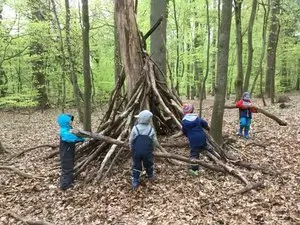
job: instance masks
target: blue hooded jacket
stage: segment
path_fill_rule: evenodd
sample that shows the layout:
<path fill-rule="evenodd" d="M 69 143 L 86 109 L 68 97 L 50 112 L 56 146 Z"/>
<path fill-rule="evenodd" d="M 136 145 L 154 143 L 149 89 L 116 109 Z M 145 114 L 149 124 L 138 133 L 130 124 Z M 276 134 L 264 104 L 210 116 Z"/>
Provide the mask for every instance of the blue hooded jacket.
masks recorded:
<path fill-rule="evenodd" d="M 72 118 L 72 116 L 68 114 L 60 114 L 58 117 L 57 121 L 60 127 L 60 136 L 62 141 L 74 143 L 77 142 L 83 142 L 85 138 L 79 137 L 69 132 L 70 129 L 72 129 L 72 127 L 70 124 L 70 122 Z"/>
<path fill-rule="evenodd" d="M 184 116 L 182 120 L 182 130 L 184 135 L 188 137 L 190 146 L 192 148 L 203 148 L 207 146 L 206 139 L 206 135 L 204 131 L 203 132 L 203 128 L 208 128 L 208 123 L 204 120 L 198 117 L 198 115 L 189 113 Z"/>

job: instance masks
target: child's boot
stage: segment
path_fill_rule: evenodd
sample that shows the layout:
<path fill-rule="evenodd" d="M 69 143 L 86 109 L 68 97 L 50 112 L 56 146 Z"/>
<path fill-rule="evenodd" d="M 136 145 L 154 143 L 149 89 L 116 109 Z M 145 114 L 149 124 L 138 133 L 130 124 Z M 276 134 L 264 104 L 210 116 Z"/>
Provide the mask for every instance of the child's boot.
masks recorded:
<path fill-rule="evenodd" d="M 239 136 L 243 137 L 243 128 L 244 127 L 240 126 L 238 133 Z"/>
<path fill-rule="evenodd" d="M 139 181 L 137 179 L 133 178 L 132 181 L 132 186 L 134 190 L 137 190 L 139 185 Z"/>
<path fill-rule="evenodd" d="M 244 134 L 244 138 L 248 139 L 249 137 L 249 130 L 247 129 L 245 129 Z"/>

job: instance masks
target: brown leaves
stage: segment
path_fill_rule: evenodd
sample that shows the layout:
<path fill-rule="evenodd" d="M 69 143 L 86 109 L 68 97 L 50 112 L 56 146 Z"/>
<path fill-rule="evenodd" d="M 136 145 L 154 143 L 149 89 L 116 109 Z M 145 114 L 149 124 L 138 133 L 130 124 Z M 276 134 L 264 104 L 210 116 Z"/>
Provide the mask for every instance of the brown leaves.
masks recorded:
<path fill-rule="evenodd" d="M 103 182 L 83 187 L 83 177 L 78 177 L 77 183 L 74 189 L 62 192 L 57 187 L 59 177 L 58 154 L 51 158 L 45 159 L 53 150 L 46 148 L 29 151 L 9 161 L 9 166 L 13 166 L 27 173 L 42 176 L 42 180 L 23 178 L 9 171 L 0 171 L 0 208 L 14 212 L 18 215 L 35 220 L 43 220 L 58 225 L 132 224 L 245 224 L 299 224 L 300 200 L 299 191 L 300 177 L 299 126 L 300 122 L 299 113 L 295 107 L 280 109 L 273 106 L 265 109 L 288 122 L 288 127 L 281 127 L 275 122 L 259 114 L 254 114 L 250 139 L 246 140 L 237 136 L 236 131 L 238 124 L 238 111 L 231 109 L 225 110 L 225 121 L 224 134 L 231 138 L 230 144 L 234 147 L 230 153 L 244 160 L 278 173 L 263 173 L 259 170 L 250 170 L 244 169 L 248 179 L 257 182 L 264 179 L 266 187 L 261 190 L 252 190 L 242 195 L 235 192 L 242 190 L 243 185 L 234 178 L 203 169 L 198 177 L 190 177 L 185 166 L 173 166 L 161 160 L 155 160 L 155 168 L 158 178 L 157 183 L 152 183 L 143 178 L 139 191 L 135 192 L 131 189 L 130 163 L 117 164 L 113 167 L 112 172 Z M 57 111 L 47 111 L 43 114 L 38 112 L 30 116 L 7 113 L 0 113 L 0 122 L 2 130 L 0 137 L 5 147 L 16 154 L 25 149 L 44 144 L 58 144 L 58 128 L 56 124 Z M 164 138 L 165 145 L 178 144 L 180 148 L 170 147 L 168 151 L 185 156 L 189 155 L 189 148 L 181 148 L 185 140 L 180 138 Z M 0 224 L 14 225 L 23 223 L 0 211 Z M 9 155 L 0 155 L 0 164 L 8 166 Z M 291 96 L 292 104 L 300 105 L 300 98 Z M 207 108 L 203 113 L 205 118 L 210 118 L 211 110 Z M 212 100 L 204 100 L 204 105 L 212 105 Z M 259 100 L 255 98 L 255 104 L 259 105 Z M 93 125 L 97 126 L 98 122 L 94 119 Z M 81 128 L 77 123 L 74 128 Z"/>

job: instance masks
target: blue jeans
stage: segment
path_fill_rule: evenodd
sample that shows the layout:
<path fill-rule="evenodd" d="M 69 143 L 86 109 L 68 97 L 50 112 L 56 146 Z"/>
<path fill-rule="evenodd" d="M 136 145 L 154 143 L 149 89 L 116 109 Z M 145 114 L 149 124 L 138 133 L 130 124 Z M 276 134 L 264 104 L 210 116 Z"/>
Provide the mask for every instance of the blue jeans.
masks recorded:
<path fill-rule="evenodd" d="M 241 117 L 240 120 L 240 128 L 243 129 L 244 127 L 245 131 L 249 131 L 250 129 L 251 122 L 251 118 L 245 117 Z"/>

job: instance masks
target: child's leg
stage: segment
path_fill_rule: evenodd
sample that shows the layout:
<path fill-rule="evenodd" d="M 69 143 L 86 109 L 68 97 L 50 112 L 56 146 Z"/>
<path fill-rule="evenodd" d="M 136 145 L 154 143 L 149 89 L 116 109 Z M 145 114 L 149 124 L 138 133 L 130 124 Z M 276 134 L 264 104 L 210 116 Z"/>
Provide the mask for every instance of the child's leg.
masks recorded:
<path fill-rule="evenodd" d="M 190 151 L 190 158 L 191 160 L 195 159 L 199 159 L 200 149 L 198 148 L 191 148 Z M 190 169 L 195 170 L 193 171 L 199 170 L 199 165 L 192 165 L 191 164 Z"/>
<path fill-rule="evenodd" d="M 138 154 L 134 153 L 132 158 L 133 158 L 132 176 L 132 184 L 134 188 L 138 188 L 137 187 L 139 183 L 139 179 L 140 173 L 142 170 L 142 165 L 141 158 Z"/>
<path fill-rule="evenodd" d="M 251 122 L 251 118 L 246 118 L 246 124 L 244 132 L 244 137 L 248 139 L 249 138 L 249 134 Z"/>
<path fill-rule="evenodd" d="M 243 130 L 245 127 L 247 122 L 245 117 L 241 117 L 240 120 L 240 124 L 239 135 L 242 136 L 243 136 Z"/>
<path fill-rule="evenodd" d="M 63 190 L 65 190 L 73 186 L 74 178 L 73 172 L 74 168 L 75 147 L 75 144 L 73 143 L 62 142 L 61 145 L 60 153 L 61 161 L 61 169 L 60 188 Z"/>
<path fill-rule="evenodd" d="M 143 164 L 146 170 L 146 171 L 148 178 L 152 178 L 154 176 L 153 167 L 153 157 L 152 152 L 150 152 L 146 154 L 143 157 Z"/>

